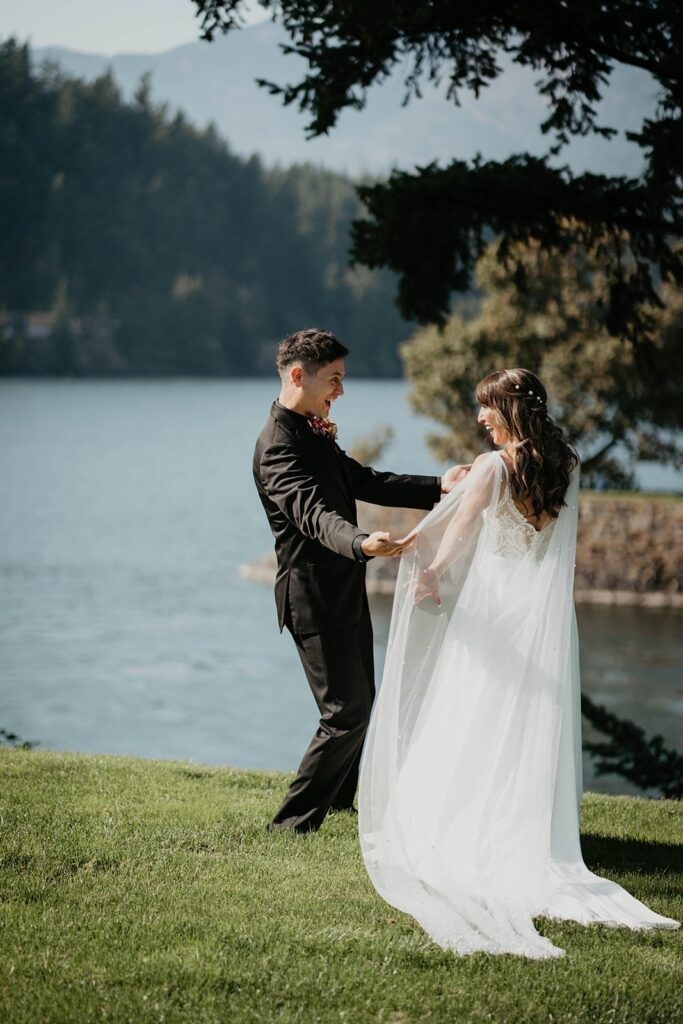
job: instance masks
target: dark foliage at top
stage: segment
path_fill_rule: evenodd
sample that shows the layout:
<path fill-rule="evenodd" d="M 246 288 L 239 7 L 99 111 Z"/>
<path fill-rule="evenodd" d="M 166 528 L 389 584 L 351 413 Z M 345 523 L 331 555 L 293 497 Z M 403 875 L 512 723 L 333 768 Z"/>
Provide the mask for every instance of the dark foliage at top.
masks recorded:
<path fill-rule="evenodd" d="M 683 233 L 682 55 L 683 9 L 677 0 L 574 0 L 535 0 L 454 5 L 453 0 L 387 0 L 331 2 L 322 0 L 258 0 L 284 26 L 293 42 L 285 49 L 308 61 L 308 73 L 296 84 L 261 83 L 284 100 L 311 114 L 310 135 L 328 133 L 345 107 L 363 108 L 369 87 L 397 70 L 406 74 L 406 98 L 419 97 L 422 83 L 445 80 L 454 103 L 465 89 L 477 95 L 502 73 L 503 56 L 538 72 L 537 89 L 547 102 L 548 115 L 541 127 L 549 137 L 549 153 L 541 158 L 519 153 L 502 162 L 454 161 L 444 168 L 428 161 L 438 154 L 425 154 L 425 167 L 393 173 L 388 182 L 360 188 L 369 215 L 355 223 L 353 258 L 369 267 L 388 266 L 399 273 L 398 302 L 404 314 L 425 322 L 445 320 L 453 292 L 469 287 L 472 270 L 492 232 L 501 238 L 500 258 L 516 268 L 512 243 L 536 240 L 549 250 L 562 252 L 578 242 L 592 248 L 599 238 L 614 238 L 605 248 L 610 282 L 608 321 L 613 334 L 646 340 L 650 326 L 649 309 L 658 305 L 657 278 L 683 283 L 683 260 L 670 243 Z M 572 173 L 549 163 L 571 137 L 594 133 L 609 139 L 620 127 L 598 124 L 597 104 L 617 64 L 645 69 L 653 78 L 653 113 L 630 138 L 643 149 L 644 169 L 641 178 Z M 246 0 L 194 0 L 205 38 L 240 27 Z M 524 287 L 523 268 L 519 268 L 518 285 Z"/>

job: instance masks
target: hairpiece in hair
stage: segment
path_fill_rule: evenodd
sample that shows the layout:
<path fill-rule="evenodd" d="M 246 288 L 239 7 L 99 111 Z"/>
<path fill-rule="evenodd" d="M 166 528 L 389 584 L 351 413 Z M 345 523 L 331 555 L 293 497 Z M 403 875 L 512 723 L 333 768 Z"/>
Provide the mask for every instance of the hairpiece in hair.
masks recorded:
<path fill-rule="evenodd" d="M 541 395 L 535 395 L 533 390 L 528 390 L 528 393 L 518 396 L 524 398 L 531 398 L 543 404 L 545 400 Z M 515 388 L 518 392 L 520 389 L 520 385 L 516 383 Z M 509 396 L 512 397 L 517 397 L 515 396 Z"/>

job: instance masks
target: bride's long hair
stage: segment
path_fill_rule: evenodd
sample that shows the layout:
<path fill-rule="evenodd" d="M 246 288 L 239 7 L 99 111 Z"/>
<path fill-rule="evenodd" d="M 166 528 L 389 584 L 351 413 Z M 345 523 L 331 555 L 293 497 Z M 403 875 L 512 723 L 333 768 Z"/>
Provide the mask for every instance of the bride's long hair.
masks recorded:
<path fill-rule="evenodd" d="M 539 518 L 544 512 L 555 519 L 564 505 L 571 472 L 578 462 L 578 457 L 561 428 L 553 420 L 548 412 L 546 389 L 538 377 L 527 369 L 513 368 L 496 371 L 480 381 L 476 389 L 476 397 L 480 405 L 494 410 L 512 442 L 513 467 L 510 473 L 510 488 L 513 499 L 525 505 L 530 502 L 535 517 Z"/>

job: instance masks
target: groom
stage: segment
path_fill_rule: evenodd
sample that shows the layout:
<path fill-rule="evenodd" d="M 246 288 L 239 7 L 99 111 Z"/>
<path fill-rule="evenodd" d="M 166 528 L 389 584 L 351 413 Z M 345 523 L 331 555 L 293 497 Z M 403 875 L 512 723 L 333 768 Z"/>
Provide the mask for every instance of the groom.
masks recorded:
<path fill-rule="evenodd" d="M 278 347 L 276 359 L 282 390 L 256 443 L 253 464 L 255 482 L 274 537 L 278 565 L 275 592 L 280 631 L 285 625 L 292 635 L 309 684 L 320 712 L 320 721 L 284 801 L 269 828 L 310 832 L 319 829 L 329 809 L 352 811 L 361 752 L 374 696 L 373 635 L 365 587 L 365 563 L 374 556 L 391 557 L 401 553 L 401 546 L 383 531 L 365 535 L 357 526 L 356 499 L 387 506 L 429 509 L 455 484 L 461 469 L 456 466 L 441 478 L 377 472 L 354 461 L 336 443 L 336 426 L 327 419 L 333 401 L 344 393 L 345 358 L 349 350 L 328 331 L 312 328 L 289 335 Z"/>

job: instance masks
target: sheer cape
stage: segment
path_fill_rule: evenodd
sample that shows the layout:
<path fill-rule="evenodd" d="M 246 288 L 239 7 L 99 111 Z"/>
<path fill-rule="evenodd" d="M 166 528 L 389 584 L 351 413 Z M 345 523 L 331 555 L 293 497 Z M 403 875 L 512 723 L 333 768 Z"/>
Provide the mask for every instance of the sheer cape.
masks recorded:
<path fill-rule="evenodd" d="M 564 953 L 537 932 L 532 919 L 537 916 L 625 925 L 632 928 L 677 927 L 677 922 L 654 913 L 620 887 L 587 871 L 580 852 L 578 807 L 581 793 L 580 690 L 577 635 L 572 592 L 576 541 L 579 471 L 574 472 L 561 514 L 537 532 L 512 502 L 504 458 L 498 451 L 478 458 L 470 474 L 419 524 L 415 545 L 401 557 L 384 673 L 364 749 L 359 789 L 359 830 L 364 861 L 376 890 L 392 905 L 412 915 L 441 947 L 458 952 L 514 953 L 539 959 Z M 438 564 L 440 606 L 429 596 L 416 603 L 416 587 L 423 569 Z"/>

